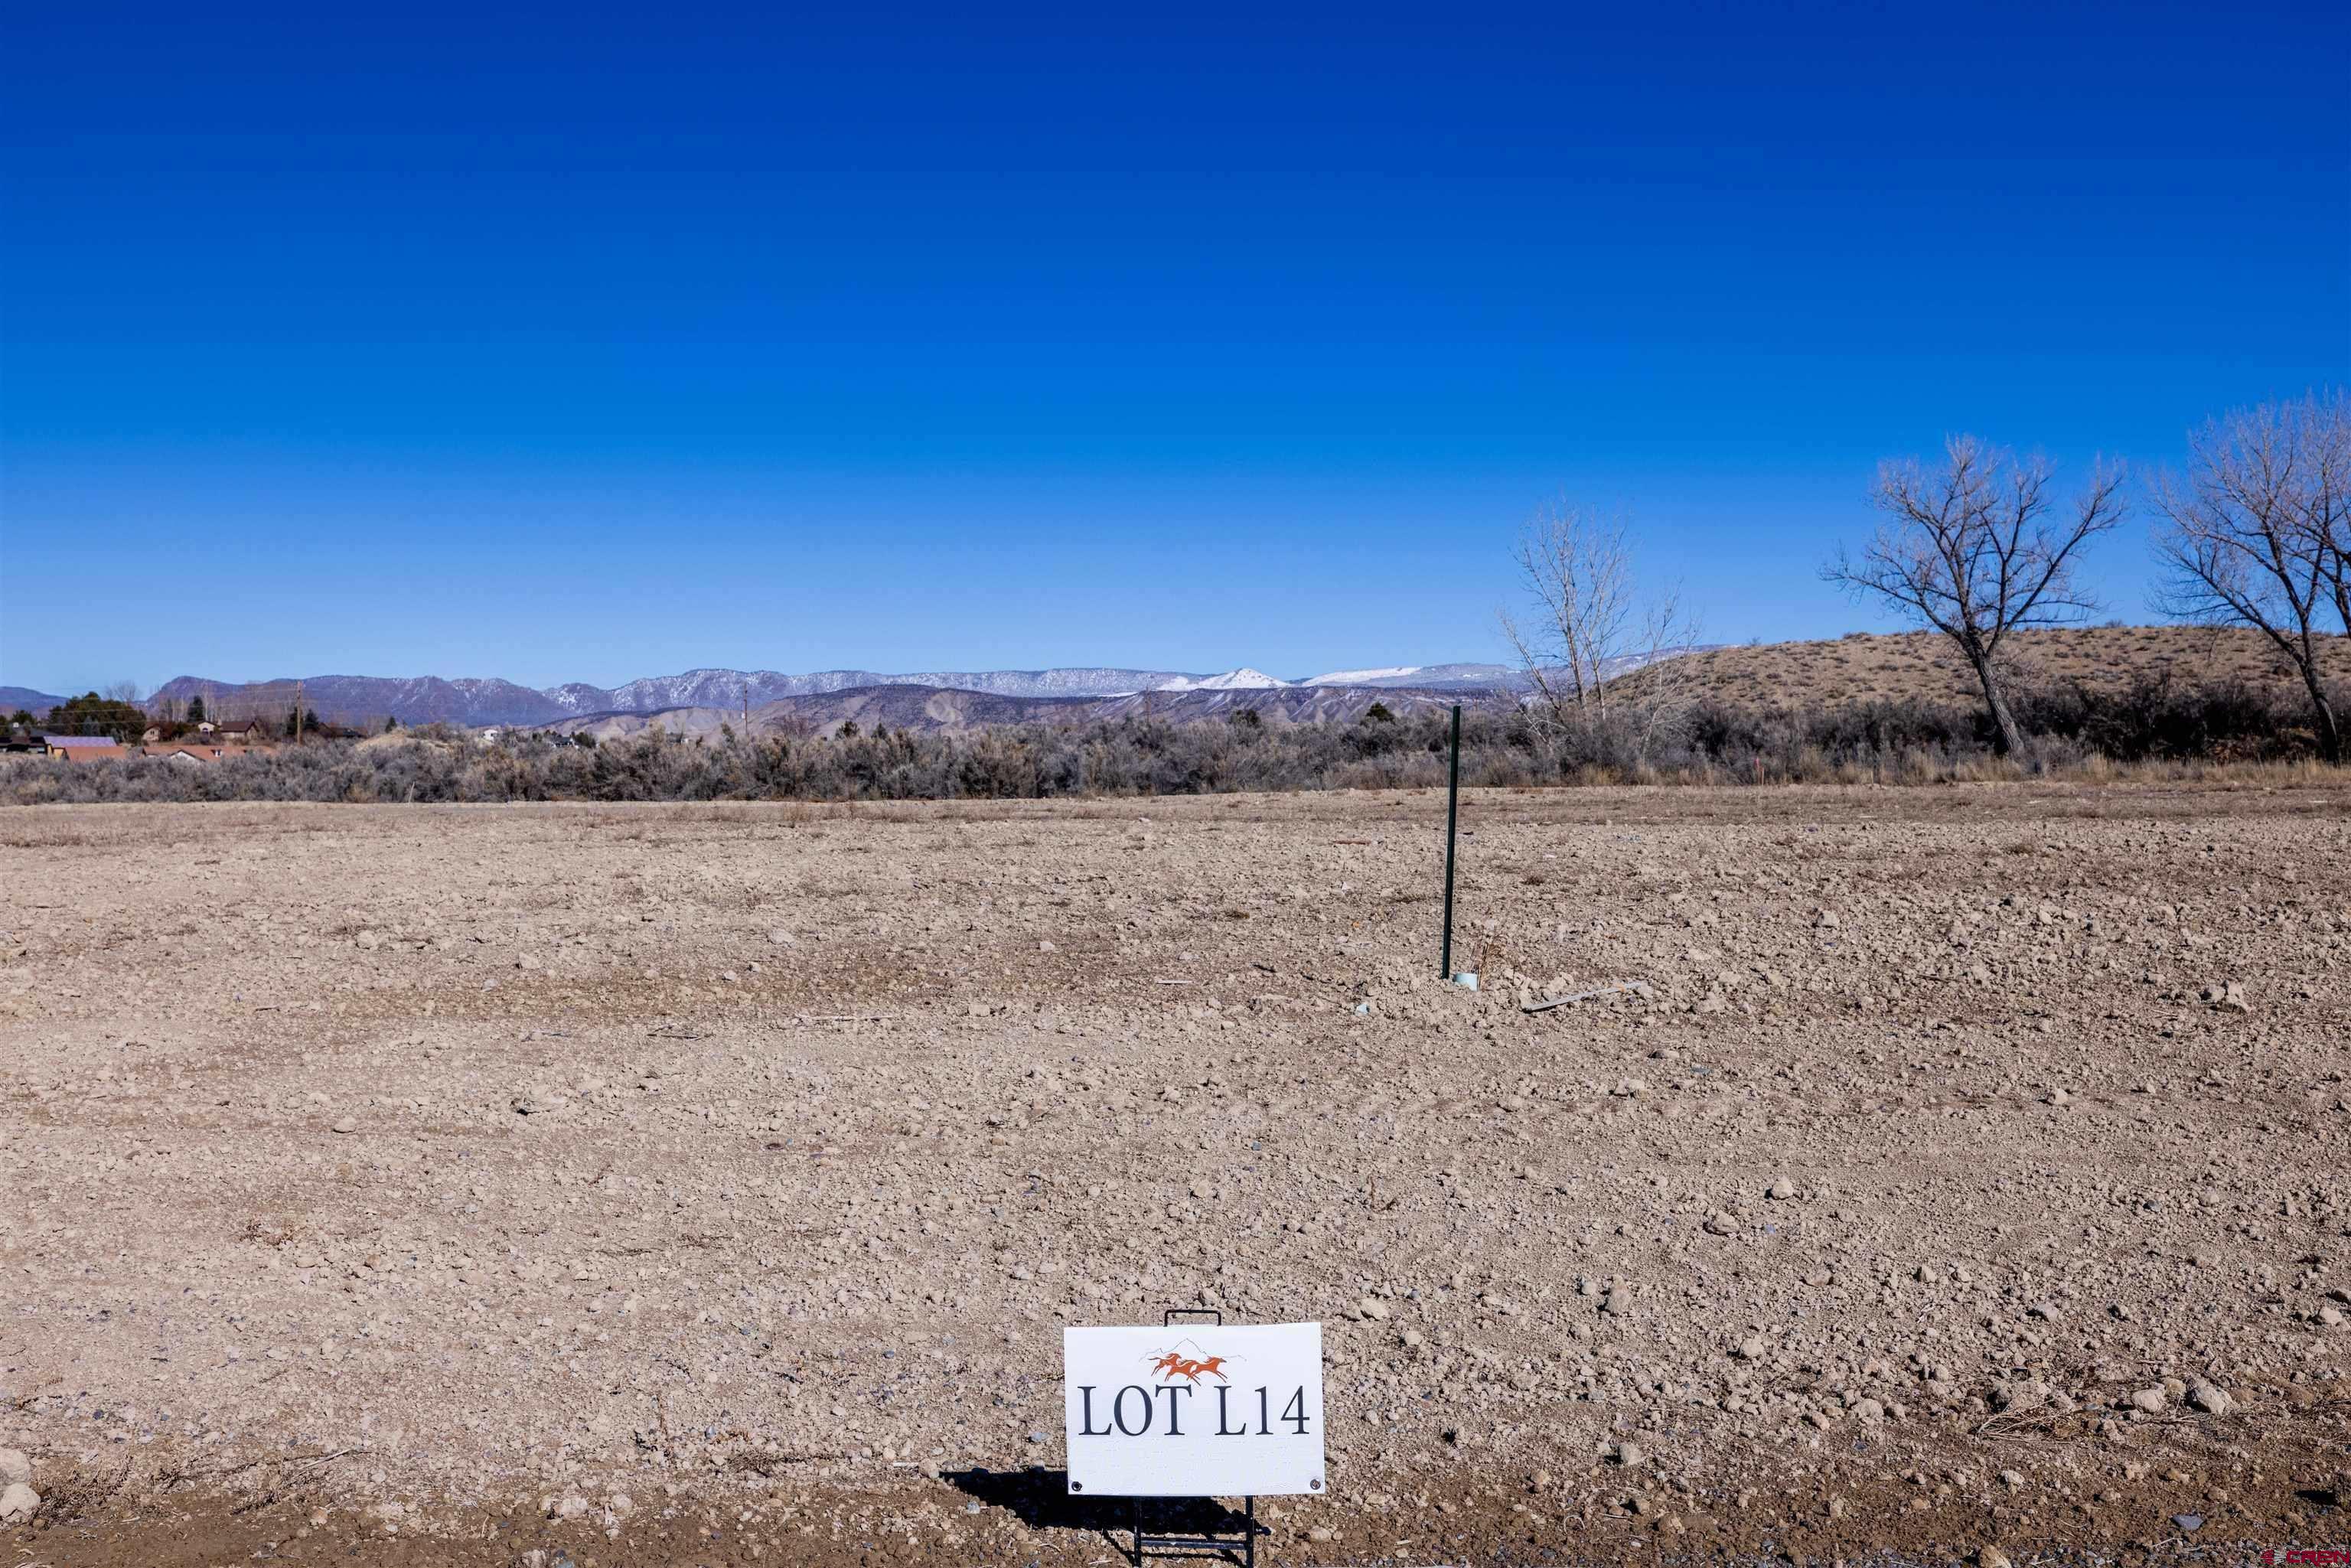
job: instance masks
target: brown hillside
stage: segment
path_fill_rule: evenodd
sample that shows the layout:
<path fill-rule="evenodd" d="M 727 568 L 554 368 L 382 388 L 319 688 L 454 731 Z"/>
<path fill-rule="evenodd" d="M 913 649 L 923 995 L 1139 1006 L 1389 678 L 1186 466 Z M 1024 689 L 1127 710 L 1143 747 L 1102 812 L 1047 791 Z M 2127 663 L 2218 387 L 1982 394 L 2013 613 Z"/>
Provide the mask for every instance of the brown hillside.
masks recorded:
<path fill-rule="evenodd" d="M 1695 676 L 1704 695 L 1737 706 L 1798 708 L 1901 698 L 1970 704 L 1979 698 L 1972 674 L 1945 637 L 1922 632 L 1886 635 L 1856 633 L 1836 640 L 1729 647 L 1682 656 L 1667 668 L 1625 676 L 1621 685 L 1636 692 L 1646 680 Z M 2117 688 L 2166 673 L 2181 685 L 2204 685 L 2235 677 L 2258 685 L 2299 685 L 2294 671 L 2259 634 L 2247 630 L 2175 626 L 2097 626 L 2012 633 L 2008 653 L 2014 677 L 2022 683 Z M 2337 638 L 2333 670 L 2336 680 L 2351 681 L 2351 653 Z"/>

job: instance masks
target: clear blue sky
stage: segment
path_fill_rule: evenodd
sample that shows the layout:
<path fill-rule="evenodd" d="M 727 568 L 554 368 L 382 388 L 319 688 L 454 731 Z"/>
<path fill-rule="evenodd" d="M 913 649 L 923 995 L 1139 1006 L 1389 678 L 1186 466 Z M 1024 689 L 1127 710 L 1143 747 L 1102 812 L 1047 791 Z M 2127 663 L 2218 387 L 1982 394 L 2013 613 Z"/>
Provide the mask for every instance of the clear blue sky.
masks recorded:
<path fill-rule="evenodd" d="M 1525 7 L 905 9 L 247 5 L 12 6 L 0 40 L 4 327 L 0 681 L 57 690 L 119 678 L 434 673 L 609 682 L 698 665 L 916 668 L 1098 663 L 1280 672 L 1496 654 L 1510 537 L 1557 493 L 1629 514 L 1722 641 L 1821 634 L 1878 622 L 1813 579 L 1836 539 L 1863 532 L 1874 464 L 1967 429 L 2082 467 L 2095 451 L 2161 463 L 2207 412 L 2351 378 L 2351 8 L 2313 5 Z M 2136 529 L 2094 563 L 2116 614 L 2146 613 Z"/>

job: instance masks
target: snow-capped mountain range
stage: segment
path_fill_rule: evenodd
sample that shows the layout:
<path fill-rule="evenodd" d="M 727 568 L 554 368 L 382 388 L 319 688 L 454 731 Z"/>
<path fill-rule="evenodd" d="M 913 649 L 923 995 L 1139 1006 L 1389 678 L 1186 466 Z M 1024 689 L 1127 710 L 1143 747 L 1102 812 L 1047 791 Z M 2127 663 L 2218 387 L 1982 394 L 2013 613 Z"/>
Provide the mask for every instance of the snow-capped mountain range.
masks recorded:
<path fill-rule="evenodd" d="M 536 689 L 497 678 L 317 675 L 299 678 L 302 703 L 326 717 L 356 723 L 395 717 L 407 724 L 444 721 L 472 725 L 533 725 L 606 714 L 648 714 L 684 708 L 751 709 L 782 699 L 879 686 L 918 686 L 1017 698 L 1123 697 L 1157 693 L 1253 692 L 1353 686 L 1442 691 L 1492 690 L 1521 684 L 1519 671 L 1499 664 L 1445 664 L 1344 671 L 1286 680 L 1247 666 L 1216 674 L 1113 667 L 1061 667 L 1038 670 L 945 671 L 886 674 L 855 669 L 799 674 L 711 668 L 634 680 L 610 689 L 579 682 Z M 225 717 L 267 709 L 272 715 L 293 705 L 296 678 L 242 684 L 181 675 L 157 689 L 152 699 L 184 705 L 198 695 Z"/>
<path fill-rule="evenodd" d="M 157 689 L 150 700 L 184 706 L 200 695 L 219 716 L 278 716 L 293 706 L 298 689 L 303 706 L 332 720 L 373 726 L 391 716 L 409 724 L 443 721 L 471 725 L 539 725 L 607 715 L 651 714 L 687 709 L 743 711 L 782 700 L 883 687 L 914 687 L 1019 699 L 1137 698 L 1165 695 L 1262 694 L 1361 689 L 1467 694 L 1521 689 L 1529 684 L 1517 667 L 1490 662 L 1348 668 L 1297 678 L 1281 678 L 1248 665 L 1217 674 L 1105 666 L 1059 667 L 1033 670 L 879 672 L 843 669 L 799 674 L 708 668 L 635 680 L 610 688 L 575 682 L 538 689 L 495 677 L 384 677 L 329 674 L 242 683 L 181 675 Z M 14 701 L 38 715 L 63 698 L 20 689 Z M 1642 661 L 1630 659 L 1608 674 L 1622 674 Z"/>

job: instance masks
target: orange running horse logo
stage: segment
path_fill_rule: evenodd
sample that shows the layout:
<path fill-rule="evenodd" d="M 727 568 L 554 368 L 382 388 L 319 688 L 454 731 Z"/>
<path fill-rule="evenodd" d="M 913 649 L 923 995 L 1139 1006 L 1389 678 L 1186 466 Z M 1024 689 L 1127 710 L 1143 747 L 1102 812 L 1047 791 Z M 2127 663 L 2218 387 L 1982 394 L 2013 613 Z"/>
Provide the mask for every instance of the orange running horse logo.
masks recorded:
<path fill-rule="evenodd" d="M 1220 1383 L 1228 1382 L 1221 1369 L 1227 1358 L 1223 1356 L 1187 1357 L 1178 1350 L 1160 1354 L 1152 1363 L 1152 1372 L 1169 1384 L 1180 1376 L 1197 1387 L 1202 1374 L 1216 1376 Z"/>

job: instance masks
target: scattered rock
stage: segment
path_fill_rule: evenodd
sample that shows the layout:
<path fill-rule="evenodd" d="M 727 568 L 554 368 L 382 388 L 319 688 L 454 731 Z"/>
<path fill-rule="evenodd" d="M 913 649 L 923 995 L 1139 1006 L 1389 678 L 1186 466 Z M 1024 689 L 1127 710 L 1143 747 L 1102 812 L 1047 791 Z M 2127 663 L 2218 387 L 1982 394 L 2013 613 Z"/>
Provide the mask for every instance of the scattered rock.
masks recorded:
<path fill-rule="evenodd" d="M 34 1478 L 34 1472 L 28 1456 L 19 1449 L 0 1447 L 0 1485 L 30 1484 Z"/>
<path fill-rule="evenodd" d="M 2250 1003 L 2246 989 L 2242 983 L 2232 979 L 2206 986 L 2201 992 L 2201 998 L 2216 1009 L 2242 1013 L 2250 1010 Z"/>
<path fill-rule="evenodd" d="M 2218 1416 L 2226 1416 L 2234 1408 L 2234 1400 L 2227 1391 L 2210 1383 L 2198 1383 L 2190 1387 L 2188 1396 L 2189 1403 L 2196 1409 Z"/>
<path fill-rule="evenodd" d="M 38 1511 L 42 1504 L 42 1498 L 30 1485 L 23 1481 L 16 1481 L 0 1490 L 0 1524 L 19 1524 L 30 1521 Z"/>

